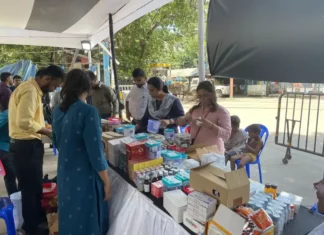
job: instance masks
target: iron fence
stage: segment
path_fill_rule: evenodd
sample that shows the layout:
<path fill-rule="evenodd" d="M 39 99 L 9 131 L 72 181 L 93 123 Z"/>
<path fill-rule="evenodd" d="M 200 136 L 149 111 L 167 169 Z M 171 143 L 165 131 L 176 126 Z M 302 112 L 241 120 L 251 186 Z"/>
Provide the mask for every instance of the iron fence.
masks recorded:
<path fill-rule="evenodd" d="M 277 119 L 275 140 L 275 144 L 286 147 L 286 152 L 282 163 L 287 164 L 292 158 L 292 154 L 291 149 L 293 149 L 324 157 L 324 101 L 323 103 L 324 93 L 310 93 L 288 92 L 283 94 L 279 97 L 277 115 Z"/>

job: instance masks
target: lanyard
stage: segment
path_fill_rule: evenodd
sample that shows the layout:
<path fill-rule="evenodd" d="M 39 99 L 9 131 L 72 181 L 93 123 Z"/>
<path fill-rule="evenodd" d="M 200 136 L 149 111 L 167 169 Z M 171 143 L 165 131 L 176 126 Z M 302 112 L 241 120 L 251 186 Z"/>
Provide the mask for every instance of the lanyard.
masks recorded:
<path fill-rule="evenodd" d="M 194 144 L 195 140 L 199 133 L 201 129 L 201 126 L 199 126 L 199 127 L 194 138 L 192 138 L 192 146 Z M 206 119 L 210 112 L 210 108 L 209 110 L 205 116 L 202 118 Z M 204 106 L 202 113 L 204 113 L 204 111 L 205 107 Z"/>

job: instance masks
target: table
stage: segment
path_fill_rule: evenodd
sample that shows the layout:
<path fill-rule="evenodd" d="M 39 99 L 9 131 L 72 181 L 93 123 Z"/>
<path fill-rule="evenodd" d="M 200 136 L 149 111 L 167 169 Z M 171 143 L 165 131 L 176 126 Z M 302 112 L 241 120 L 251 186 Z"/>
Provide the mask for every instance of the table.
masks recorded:
<path fill-rule="evenodd" d="M 111 166 L 110 172 L 117 175 L 127 182 L 129 186 L 139 194 L 144 195 L 148 200 L 148 205 L 150 205 L 156 209 L 158 209 L 162 212 L 160 215 L 164 220 L 170 221 L 168 227 L 176 230 L 177 231 L 169 230 L 167 234 L 167 232 L 161 234 L 170 235 L 168 234 L 177 235 L 195 235 L 182 224 L 178 224 L 170 217 L 166 211 L 163 206 L 163 199 L 157 199 L 150 194 L 141 193 L 136 189 L 136 185 L 130 180 L 127 174 L 122 171 L 118 168 Z M 303 206 L 301 206 L 293 221 L 287 225 L 284 231 L 283 235 L 305 235 L 307 234 L 319 225 L 324 222 L 324 216 L 319 215 L 317 214 L 311 213 L 309 209 Z M 154 230 L 154 228 L 151 228 L 154 233 L 150 233 L 145 231 L 141 231 L 141 233 L 130 233 L 126 235 L 134 234 L 138 234 L 145 235 L 145 234 L 152 235 L 152 234 L 156 235 L 160 234 Z M 121 228 L 118 233 L 109 232 L 109 235 L 119 234 L 120 235 L 127 233 L 120 233 L 123 228 Z M 116 185 L 117 187 L 113 188 L 115 194 L 116 190 L 120 191 L 121 185 Z M 119 200 L 117 195 L 116 202 Z M 156 229 L 159 229 L 158 225 Z M 112 176 L 115 178 L 117 176 Z M 125 195 L 125 193 L 122 194 Z M 112 213 L 109 214 L 112 215 Z"/>

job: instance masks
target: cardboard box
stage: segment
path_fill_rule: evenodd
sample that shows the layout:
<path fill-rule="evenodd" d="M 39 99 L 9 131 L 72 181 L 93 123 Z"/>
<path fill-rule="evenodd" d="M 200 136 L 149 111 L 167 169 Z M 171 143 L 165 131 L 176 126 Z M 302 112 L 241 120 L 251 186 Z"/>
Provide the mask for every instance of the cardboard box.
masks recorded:
<path fill-rule="evenodd" d="M 208 222 L 207 230 L 206 235 L 224 234 L 229 235 L 241 235 L 243 231 L 243 228 L 245 224 L 245 219 L 240 216 L 228 208 L 221 204 L 217 210 L 217 211 L 212 220 Z"/>
<path fill-rule="evenodd" d="M 205 224 L 203 224 L 194 219 L 189 215 L 187 211 L 185 211 L 183 217 L 183 224 L 190 230 L 195 234 L 198 235 L 205 235 Z"/>
<path fill-rule="evenodd" d="M 47 214 L 47 218 L 49 229 L 49 234 L 52 235 L 57 235 L 59 234 L 58 223 L 58 215 L 57 213 L 53 213 L 51 214 Z"/>
<path fill-rule="evenodd" d="M 185 194 L 180 190 L 176 190 L 172 191 L 166 192 L 163 195 L 163 205 L 166 210 L 174 219 L 177 223 L 182 223 L 183 221 L 183 215 L 187 208 L 187 195 Z"/>
<path fill-rule="evenodd" d="M 198 145 L 193 145 L 188 148 L 186 152 L 186 153 L 190 159 L 191 158 L 197 160 L 199 163 L 200 161 L 199 154 L 207 153 L 211 151 L 217 151 L 217 154 L 219 151 L 217 146 L 211 146 L 204 144 L 196 144 Z"/>
<path fill-rule="evenodd" d="M 126 144 L 126 154 L 128 158 L 128 160 L 135 160 L 148 159 L 147 154 L 147 150 L 145 144 L 145 142 L 136 141 L 136 142 L 128 144 Z"/>
<path fill-rule="evenodd" d="M 190 186 L 194 189 L 217 199 L 221 203 L 230 208 L 241 205 L 248 202 L 250 197 L 250 183 L 245 170 L 243 168 L 236 171 L 227 172 L 210 164 L 202 166 L 192 169 L 190 173 Z"/>
<path fill-rule="evenodd" d="M 108 159 L 109 163 L 115 167 L 117 167 L 119 166 L 120 150 L 120 139 L 114 139 L 116 140 L 112 140 L 108 141 L 108 150 L 107 148 L 108 154 Z"/>

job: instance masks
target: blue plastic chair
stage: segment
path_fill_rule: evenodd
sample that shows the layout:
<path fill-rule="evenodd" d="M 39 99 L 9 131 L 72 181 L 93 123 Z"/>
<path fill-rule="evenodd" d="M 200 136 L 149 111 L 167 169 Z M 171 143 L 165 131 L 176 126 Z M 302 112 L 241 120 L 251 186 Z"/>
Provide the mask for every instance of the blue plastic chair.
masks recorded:
<path fill-rule="evenodd" d="M 258 164 L 259 174 L 259 179 L 261 184 L 263 181 L 262 176 L 262 172 L 260 158 L 262 152 L 267 142 L 269 136 L 269 132 L 267 127 L 261 124 L 260 123 L 261 133 L 260 131 L 260 136 L 263 140 L 263 145 L 260 151 L 257 156 L 257 158 L 255 162 L 251 162 L 245 166 L 246 171 L 249 178 L 250 178 L 250 165 Z M 237 161 L 236 162 L 237 167 L 240 162 L 240 160 L 239 160 Z M 246 127 L 245 132 L 247 132 L 247 128 Z"/>
<path fill-rule="evenodd" d="M 0 218 L 1 218 L 5 221 L 7 230 L 7 235 L 16 235 L 15 222 L 14 224 L 13 209 L 14 207 L 12 203 L 9 198 L 2 197 L 1 199 L 0 197 Z"/>

